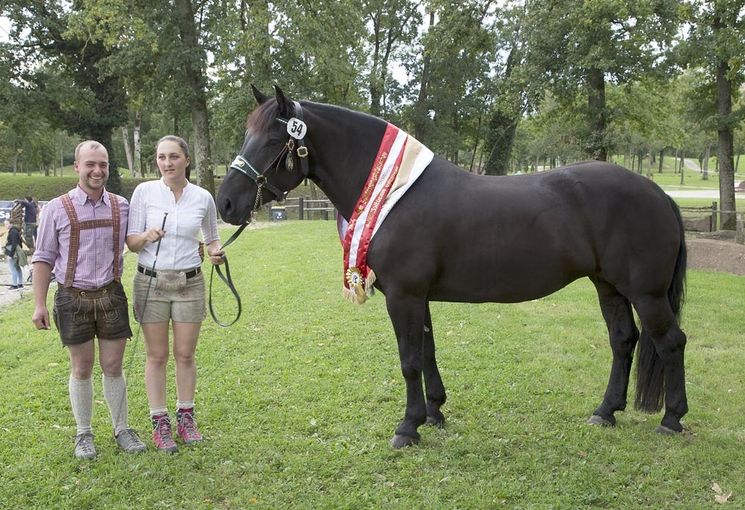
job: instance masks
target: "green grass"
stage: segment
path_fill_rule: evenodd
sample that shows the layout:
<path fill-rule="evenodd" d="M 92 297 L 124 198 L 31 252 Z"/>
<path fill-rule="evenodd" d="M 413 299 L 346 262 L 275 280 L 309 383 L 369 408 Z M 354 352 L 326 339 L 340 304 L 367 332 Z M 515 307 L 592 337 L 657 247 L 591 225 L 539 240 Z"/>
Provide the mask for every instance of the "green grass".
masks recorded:
<path fill-rule="evenodd" d="M 176 508 L 180 509 L 287 508 L 714 508 L 713 481 L 732 494 L 731 503 L 740 506 L 745 495 L 743 396 L 745 277 L 691 270 L 683 326 L 688 335 L 686 363 L 690 411 L 684 420 L 692 433 L 666 438 L 653 432 L 662 415 L 645 415 L 632 410 L 618 414 L 618 427 L 609 430 L 583 424 L 603 395 L 610 367 L 610 349 L 592 285 L 582 280 L 544 299 L 519 304 L 433 304 L 434 329 L 438 343 L 438 360 L 448 392 L 445 430 L 422 427 L 421 445 L 394 452 L 387 444 L 404 409 L 404 390 L 395 341 L 380 293 L 362 306 L 350 305 L 341 296 L 341 252 L 333 222 L 287 222 L 273 228 L 247 231 L 229 250 L 232 271 L 244 301 L 241 321 L 227 330 L 205 321 L 198 351 L 198 419 L 207 439 L 203 444 L 168 456 L 151 450 L 134 458 L 115 451 L 97 369 L 94 425 L 100 458 L 92 462 L 76 462 L 71 455 L 74 428 L 67 395 L 68 361 L 54 331 L 38 332 L 31 328 L 32 303 L 29 298 L 2 311 L 0 346 L 0 428 L 0 508 Z M 130 344 L 124 362 L 129 381 L 131 424 L 143 433 L 148 429 L 147 406 L 142 380 L 143 348 L 140 337 Z M 221 286 L 215 298 L 221 318 L 230 318 L 234 306 Z M 126 287 L 131 289 L 133 256 L 126 257 Z M 169 405 L 175 400 L 170 366 Z"/>

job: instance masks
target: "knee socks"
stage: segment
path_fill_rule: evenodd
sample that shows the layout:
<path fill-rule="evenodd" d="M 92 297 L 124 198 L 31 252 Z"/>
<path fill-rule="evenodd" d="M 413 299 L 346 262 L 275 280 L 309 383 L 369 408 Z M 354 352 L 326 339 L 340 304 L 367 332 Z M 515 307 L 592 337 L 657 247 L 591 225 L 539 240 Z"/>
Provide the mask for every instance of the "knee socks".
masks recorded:
<path fill-rule="evenodd" d="M 77 434 L 91 432 L 92 415 L 93 409 L 93 386 L 91 377 L 85 380 L 76 379 L 70 373 L 69 384 L 69 393 L 71 405 L 77 428 Z"/>
<path fill-rule="evenodd" d="M 103 381 L 103 391 L 110 413 L 115 436 L 116 436 L 123 430 L 128 429 L 128 400 L 126 380 L 123 374 L 117 377 L 109 377 L 104 374 L 102 377 Z"/>

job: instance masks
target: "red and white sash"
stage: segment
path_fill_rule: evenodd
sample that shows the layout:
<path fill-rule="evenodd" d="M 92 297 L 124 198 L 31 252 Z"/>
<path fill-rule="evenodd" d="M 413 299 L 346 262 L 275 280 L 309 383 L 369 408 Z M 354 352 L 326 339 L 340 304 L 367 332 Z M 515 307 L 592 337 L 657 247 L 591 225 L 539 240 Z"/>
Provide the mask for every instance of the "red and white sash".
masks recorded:
<path fill-rule="evenodd" d="M 358 200 L 348 224 L 340 217 L 339 231 L 344 253 L 344 294 L 350 300 L 359 304 L 364 303 L 372 293 L 375 274 L 366 264 L 366 260 L 369 243 L 391 209 L 422 173 L 433 159 L 433 153 L 418 141 L 393 125 L 388 124 L 379 149 L 366 183 Z"/>

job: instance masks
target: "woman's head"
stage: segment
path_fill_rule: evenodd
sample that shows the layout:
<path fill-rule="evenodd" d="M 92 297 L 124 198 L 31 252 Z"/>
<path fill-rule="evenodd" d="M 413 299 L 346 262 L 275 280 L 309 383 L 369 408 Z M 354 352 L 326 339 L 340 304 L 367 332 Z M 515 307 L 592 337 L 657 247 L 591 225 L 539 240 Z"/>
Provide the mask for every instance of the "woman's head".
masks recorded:
<path fill-rule="evenodd" d="M 183 168 L 185 178 L 188 180 L 190 176 L 191 164 L 189 149 L 187 142 L 183 138 L 173 135 L 166 135 L 160 139 L 156 145 L 156 162 L 164 178 L 170 172 L 180 173 Z"/>

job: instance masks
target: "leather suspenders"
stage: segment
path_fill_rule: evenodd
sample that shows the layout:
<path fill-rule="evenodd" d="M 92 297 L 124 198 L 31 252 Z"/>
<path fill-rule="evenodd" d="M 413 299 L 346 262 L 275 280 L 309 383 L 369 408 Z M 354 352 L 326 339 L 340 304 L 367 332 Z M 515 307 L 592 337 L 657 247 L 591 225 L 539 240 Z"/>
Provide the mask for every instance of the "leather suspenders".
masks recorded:
<path fill-rule="evenodd" d="M 79 221 L 73 202 L 68 194 L 62 195 L 61 199 L 64 207 L 69 219 L 71 230 L 67 266 L 64 287 L 72 287 L 76 269 L 81 230 L 92 229 L 102 227 L 113 227 L 113 248 L 114 252 L 113 263 L 113 272 L 115 281 L 120 281 L 121 277 L 121 270 L 120 265 L 121 251 L 119 248 L 119 238 L 121 230 L 121 218 L 119 204 L 117 196 L 110 192 L 107 192 L 111 206 L 112 216 L 110 219 L 102 219 Z"/>

